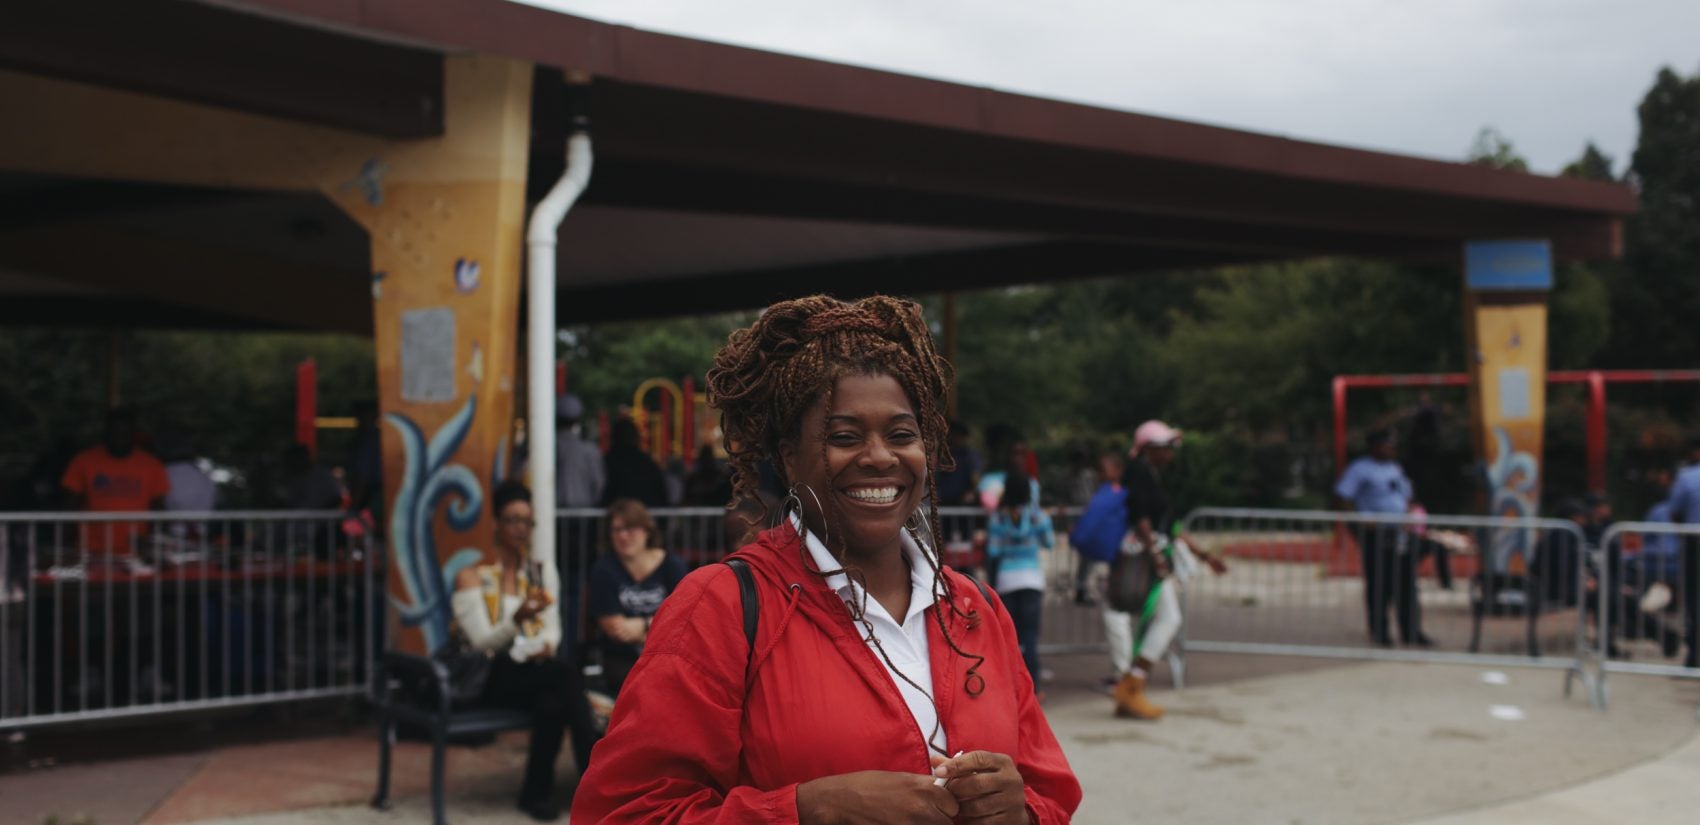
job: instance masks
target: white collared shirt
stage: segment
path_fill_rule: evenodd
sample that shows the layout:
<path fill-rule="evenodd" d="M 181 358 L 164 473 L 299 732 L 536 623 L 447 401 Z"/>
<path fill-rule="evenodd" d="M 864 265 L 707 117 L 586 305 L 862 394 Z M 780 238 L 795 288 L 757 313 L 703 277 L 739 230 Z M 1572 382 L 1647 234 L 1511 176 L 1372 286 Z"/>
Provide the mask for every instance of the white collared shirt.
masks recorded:
<path fill-rule="evenodd" d="M 911 575 L 911 594 L 908 612 L 901 623 L 897 622 L 876 599 L 867 598 L 865 616 L 886 656 L 882 656 L 872 640 L 866 640 L 870 650 L 885 669 L 900 693 L 924 739 L 931 735 L 938 720 L 936 708 L 929 697 L 933 691 L 927 626 L 924 611 L 935 603 L 931 564 L 921 555 L 923 551 L 907 531 L 900 531 L 903 548 L 909 560 Z M 816 566 L 822 571 L 838 570 L 842 565 L 816 537 L 802 529 L 800 520 L 794 512 L 791 516 L 792 526 L 805 535 L 805 543 Z M 847 603 L 861 598 L 861 587 L 843 573 L 826 576 L 826 583 Z M 948 752 L 945 732 L 941 726 L 932 743 L 940 751 Z M 894 666 L 922 689 L 924 693 L 892 671 Z"/>

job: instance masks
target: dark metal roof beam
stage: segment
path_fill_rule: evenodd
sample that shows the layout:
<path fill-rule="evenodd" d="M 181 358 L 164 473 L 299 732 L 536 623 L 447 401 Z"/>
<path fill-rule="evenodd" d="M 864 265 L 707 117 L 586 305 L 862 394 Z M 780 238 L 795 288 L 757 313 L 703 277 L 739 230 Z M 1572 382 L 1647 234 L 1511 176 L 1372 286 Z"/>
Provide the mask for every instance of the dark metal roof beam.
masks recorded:
<path fill-rule="evenodd" d="M 127 296 L 137 294 L 158 302 L 181 306 L 199 315 L 244 318 L 261 326 L 370 335 L 373 323 L 369 273 L 303 265 L 146 234 L 114 225 L 69 223 L 0 234 L 0 264 L 9 269 Z M 129 305 L 127 298 L 102 297 L 96 302 Z"/>
<path fill-rule="evenodd" d="M 443 134 L 443 58 L 438 53 L 282 23 L 253 15 L 189 2 L 139 2 L 135 0 L 30 0 L 0 3 L 0 66 L 40 74 L 305 121 L 392 138 L 434 137 Z"/>
<path fill-rule="evenodd" d="M 876 293 L 913 294 L 920 292 L 980 289 L 1019 284 L 1268 261 L 1271 257 L 1213 250 L 1161 249 L 1111 244 L 1057 242 L 767 270 L 736 272 L 575 290 L 564 281 L 559 292 L 558 315 L 562 323 L 588 323 L 709 313 L 761 307 L 776 300 L 823 292 L 850 299 Z"/>

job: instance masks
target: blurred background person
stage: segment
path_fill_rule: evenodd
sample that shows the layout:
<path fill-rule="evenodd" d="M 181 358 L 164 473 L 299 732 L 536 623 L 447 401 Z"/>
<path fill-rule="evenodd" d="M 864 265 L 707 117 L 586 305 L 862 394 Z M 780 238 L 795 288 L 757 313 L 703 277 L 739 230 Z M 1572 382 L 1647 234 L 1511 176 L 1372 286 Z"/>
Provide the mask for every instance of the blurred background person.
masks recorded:
<path fill-rule="evenodd" d="M 724 463 L 717 458 L 711 445 L 704 444 L 699 449 L 695 463 L 685 480 L 684 503 L 690 506 L 715 506 L 724 507 L 731 501 L 733 493 L 730 475 Z"/>
<path fill-rule="evenodd" d="M 477 686 L 478 704 L 531 711 L 534 719 L 518 804 L 519 809 L 538 821 L 554 821 L 560 814 L 554 797 L 555 765 L 566 730 L 570 727 L 576 764 L 581 773 L 588 766 L 596 731 L 578 671 L 557 654 L 562 637 L 559 610 L 549 594 L 560 590 L 553 566 L 536 563 L 531 557 L 531 534 L 535 525 L 529 489 L 516 481 L 507 481 L 492 490 L 491 504 L 496 523 L 493 550 L 482 564 L 462 570 L 456 576 L 452 598 L 456 643 L 468 651 L 459 655 L 483 658 L 487 665 L 477 671 L 483 685 Z"/>
<path fill-rule="evenodd" d="M 584 437 L 581 423 L 585 411 L 583 403 L 576 395 L 566 394 L 560 397 L 557 406 L 556 473 L 556 504 L 562 508 L 586 508 L 598 506 L 602 500 L 606 484 L 603 459 L 596 445 Z"/>
<path fill-rule="evenodd" d="M 1051 520 L 1032 497 L 1032 489 L 1023 476 L 1013 474 L 1005 488 L 997 510 L 989 517 L 987 555 L 996 562 L 997 572 L 992 584 L 1009 610 L 1023 658 L 1034 684 L 1042 684 L 1038 649 L 1045 582 L 1041 551 L 1051 549 L 1054 542 Z"/>
<path fill-rule="evenodd" d="M 608 526 L 611 552 L 603 554 L 592 565 L 589 578 L 588 607 L 599 632 L 598 642 L 604 673 L 610 689 L 617 694 L 643 649 L 653 616 L 689 570 L 682 560 L 661 547 L 656 523 L 646 507 L 634 499 L 621 499 L 608 507 Z"/>
<path fill-rule="evenodd" d="M 940 471 L 935 481 L 940 506 L 955 506 L 975 503 L 975 494 L 979 484 L 983 461 L 978 451 L 971 444 L 971 429 L 960 421 L 952 420 L 949 425 L 947 443 L 955 464 L 954 470 Z"/>
<path fill-rule="evenodd" d="M 330 469 L 317 462 L 308 448 L 301 444 L 293 444 L 286 450 L 283 465 L 283 475 L 278 494 L 279 501 L 286 509 L 305 510 L 341 509 L 345 504 L 346 492 L 341 483 Z"/>
<path fill-rule="evenodd" d="M 1403 643 L 1428 648 L 1433 642 L 1421 630 L 1417 588 L 1417 556 L 1408 545 L 1408 534 L 1397 524 L 1361 524 L 1357 530 L 1363 568 L 1367 626 L 1373 644 L 1388 648 L 1394 644 L 1388 628 L 1388 603 L 1393 600 L 1401 638 Z M 1369 434 L 1366 441 L 1367 453 L 1349 464 L 1333 488 L 1337 508 L 1366 513 L 1405 515 L 1414 506 L 1414 488 L 1397 460 L 1396 443 L 1391 429 L 1380 429 Z"/>
<path fill-rule="evenodd" d="M 1197 572 L 1197 561 L 1201 559 L 1219 576 L 1228 570 L 1223 562 L 1207 552 L 1189 536 L 1178 536 L 1173 509 L 1161 476 L 1174 462 L 1183 432 L 1161 421 L 1153 420 L 1142 423 L 1135 433 L 1131 459 L 1126 465 L 1122 478 L 1132 551 L 1146 555 L 1155 572 L 1137 637 L 1133 634 L 1131 613 L 1124 622 L 1106 612 L 1106 626 L 1112 644 L 1126 648 L 1129 663 L 1112 691 L 1117 716 L 1153 721 L 1164 716 L 1164 709 L 1147 699 L 1146 688 L 1150 673 L 1165 656 L 1183 621 L 1178 589 Z"/>
<path fill-rule="evenodd" d="M 1700 653 L 1697 649 L 1697 641 L 1700 637 L 1700 537 L 1689 536 L 1682 538 L 1679 563 L 1680 578 L 1677 596 L 1681 599 L 1684 622 L 1684 632 L 1687 648 L 1683 664 L 1690 668 L 1700 667 Z M 1673 483 L 1669 500 L 1670 516 L 1672 522 L 1689 525 L 1700 525 L 1700 432 L 1689 436 L 1687 462 Z"/>
<path fill-rule="evenodd" d="M 126 408 L 114 408 L 107 413 L 103 442 L 76 454 L 60 479 L 70 509 L 99 513 L 144 512 L 161 509 L 171 489 L 165 465 L 137 444 L 137 420 L 134 412 Z M 82 546 L 88 552 L 130 553 L 143 529 L 139 522 L 107 522 L 82 525 Z"/>
<path fill-rule="evenodd" d="M 613 424 L 610 449 L 604 458 L 606 485 L 603 491 L 603 502 L 606 506 L 622 499 L 634 499 L 649 507 L 665 507 L 668 503 L 666 482 L 661 469 L 650 455 L 642 450 L 639 430 L 631 419 L 622 417 Z"/>

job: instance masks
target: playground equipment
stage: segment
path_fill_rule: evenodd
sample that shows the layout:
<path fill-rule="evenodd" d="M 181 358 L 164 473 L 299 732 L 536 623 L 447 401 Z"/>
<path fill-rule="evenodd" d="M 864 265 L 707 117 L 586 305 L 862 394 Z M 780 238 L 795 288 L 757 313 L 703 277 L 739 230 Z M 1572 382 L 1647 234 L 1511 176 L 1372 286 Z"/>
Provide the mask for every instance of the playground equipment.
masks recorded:
<path fill-rule="evenodd" d="M 1589 370 L 1585 371 L 1552 371 L 1547 376 L 1548 384 L 1586 384 L 1590 388 L 1586 425 L 1587 478 L 1590 489 L 1606 488 L 1607 385 L 1614 383 L 1649 383 L 1700 382 L 1700 370 Z M 1337 375 L 1332 382 L 1334 418 L 1334 456 L 1336 469 L 1345 468 L 1348 456 L 1346 417 L 1348 391 L 1353 388 L 1468 387 L 1470 378 L 1462 373 L 1443 374 L 1361 375 Z"/>
<path fill-rule="evenodd" d="M 686 376 L 679 383 L 663 377 L 650 378 L 639 384 L 633 395 L 630 416 L 637 426 L 644 449 L 662 466 L 675 459 L 682 461 L 689 467 L 694 461 L 697 445 L 703 443 L 715 445 L 718 452 L 717 430 L 718 424 L 708 406 L 706 397 L 696 393 L 694 377 Z M 646 400 L 653 392 L 657 396 L 655 408 L 651 409 Z M 603 431 L 607 432 L 605 413 Z"/>

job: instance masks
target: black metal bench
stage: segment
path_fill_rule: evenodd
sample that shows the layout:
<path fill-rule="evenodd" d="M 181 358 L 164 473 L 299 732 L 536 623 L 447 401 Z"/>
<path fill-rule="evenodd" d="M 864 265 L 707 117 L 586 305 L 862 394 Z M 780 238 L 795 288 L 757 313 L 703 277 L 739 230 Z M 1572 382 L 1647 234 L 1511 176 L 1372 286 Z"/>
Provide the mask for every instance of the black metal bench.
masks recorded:
<path fill-rule="evenodd" d="M 444 772 L 446 749 L 451 740 L 532 727 L 532 715 L 526 711 L 485 708 L 455 708 L 451 701 L 448 670 L 441 662 L 419 655 L 392 651 L 382 654 L 375 698 L 378 716 L 380 753 L 378 784 L 372 807 L 388 810 L 392 751 L 399 725 L 405 723 L 427 730 L 432 746 L 430 791 L 434 825 L 445 825 L 444 802 Z"/>

